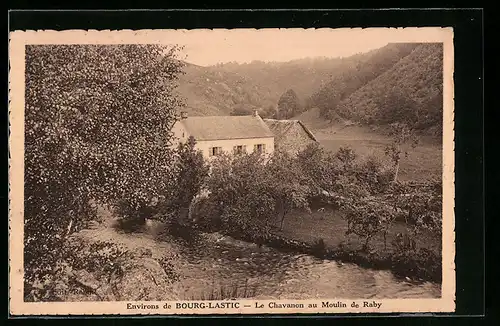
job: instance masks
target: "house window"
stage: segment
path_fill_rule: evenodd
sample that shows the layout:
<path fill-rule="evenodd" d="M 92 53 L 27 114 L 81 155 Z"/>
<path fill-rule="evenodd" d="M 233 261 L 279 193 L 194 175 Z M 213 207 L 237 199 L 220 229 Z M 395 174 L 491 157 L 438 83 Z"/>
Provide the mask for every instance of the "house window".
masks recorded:
<path fill-rule="evenodd" d="M 237 145 L 239 146 L 234 146 L 233 149 L 234 154 L 239 155 L 244 154 L 242 153 L 246 153 L 246 145 Z"/>
<path fill-rule="evenodd" d="M 218 155 L 222 154 L 222 147 L 212 147 L 210 148 L 209 149 L 209 156 L 218 156 Z"/>
<path fill-rule="evenodd" d="M 259 154 L 265 153 L 265 148 L 266 150 L 265 144 L 257 144 L 255 145 L 254 146 L 254 152 L 261 153 Z"/>

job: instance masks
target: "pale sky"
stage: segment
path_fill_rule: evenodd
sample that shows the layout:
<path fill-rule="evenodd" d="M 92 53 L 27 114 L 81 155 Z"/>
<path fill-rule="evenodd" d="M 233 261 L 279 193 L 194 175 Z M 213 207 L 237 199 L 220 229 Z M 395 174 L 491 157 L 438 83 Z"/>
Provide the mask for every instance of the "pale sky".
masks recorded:
<path fill-rule="evenodd" d="M 172 30 L 167 32 L 164 41 L 180 44 L 185 46 L 183 53 L 187 62 L 204 66 L 233 61 L 241 63 L 255 60 L 266 61 L 278 61 L 282 62 L 309 57 L 344 57 L 382 47 L 392 42 L 426 41 L 421 36 L 414 33 L 408 33 L 408 29 L 401 33 L 402 29 L 374 28 L 370 29 L 265 29 L 257 30 L 253 29 L 213 30 Z"/>
<path fill-rule="evenodd" d="M 393 42 L 442 42 L 449 41 L 453 34 L 450 28 L 431 27 L 419 28 L 379 28 L 304 29 L 300 28 L 286 29 L 218 29 L 212 30 L 206 29 L 184 30 L 142 30 L 98 31 L 94 30 L 82 31 L 75 30 L 61 31 L 17 31 L 11 34 L 11 42 L 13 37 L 22 40 L 23 44 L 122 44 L 126 43 L 147 44 L 176 44 L 185 46 L 182 58 L 191 63 L 204 66 L 233 61 L 241 63 L 257 60 L 264 61 L 276 61 L 280 62 L 309 57 L 344 57 L 372 50 Z"/>

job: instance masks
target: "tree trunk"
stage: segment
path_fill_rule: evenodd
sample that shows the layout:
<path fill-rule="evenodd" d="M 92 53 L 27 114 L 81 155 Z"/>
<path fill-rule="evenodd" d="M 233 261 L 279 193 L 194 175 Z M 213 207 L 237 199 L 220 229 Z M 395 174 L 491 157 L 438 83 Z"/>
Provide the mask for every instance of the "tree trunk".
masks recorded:
<path fill-rule="evenodd" d="M 283 229 L 284 221 L 286 215 L 286 211 L 284 209 L 283 212 L 280 224 L 280 231 L 284 230 Z"/>
<path fill-rule="evenodd" d="M 397 182 L 398 178 L 399 168 L 400 164 L 400 160 L 399 160 L 395 163 L 395 167 L 394 180 L 392 181 Z"/>
<path fill-rule="evenodd" d="M 384 238 L 384 250 L 387 250 L 387 230 L 384 230 L 383 236 Z"/>
<path fill-rule="evenodd" d="M 71 229 L 73 222 L 73 221 L 71 218 L 70 221 L 68 225 L 65 237 L 66 237 L 71 233 Z"/>
<path fill-rule="evenodd" d="M 362 249 L 364 250 L 362 251 L 368 252 L 368 245 L 369 241 L 371 238 L 371 236 L 368 236 L 366 239 Z"/>

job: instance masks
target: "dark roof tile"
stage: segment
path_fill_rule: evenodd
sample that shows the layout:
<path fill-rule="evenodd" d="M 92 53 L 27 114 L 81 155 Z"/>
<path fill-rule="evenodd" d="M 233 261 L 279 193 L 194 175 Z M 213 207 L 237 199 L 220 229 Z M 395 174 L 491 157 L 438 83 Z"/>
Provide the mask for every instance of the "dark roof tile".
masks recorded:
<path fill-rule="evenodd" d="M 273 133 L 265 122 L 260 117 L 250 116 L 192 116 L 180 121 L 184 126 L 189 134 L 197 140 L 212 140 L 231 139 L 254 138 L 263 138 L 274 137 Z"/>

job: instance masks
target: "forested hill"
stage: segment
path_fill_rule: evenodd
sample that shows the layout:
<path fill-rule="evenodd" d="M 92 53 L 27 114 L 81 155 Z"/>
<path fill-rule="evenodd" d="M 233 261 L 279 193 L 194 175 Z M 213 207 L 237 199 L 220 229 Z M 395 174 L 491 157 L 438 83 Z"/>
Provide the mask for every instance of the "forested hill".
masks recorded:
<path fill-rule="evenodd" d="M 321 116 L 330 120 L 348 120 L 365 124 L 384 124 L 400 121 L 412 122 L 417 127 L 423 129 L 438 128 L 441 122 L 442 110 L 442 45 L 429 43 L 393 43 L 379 49 L 345 58 L 320 58 L 296 60 L 284 63 L 253 62 L 247 64 L 229 63 L 206 67 L 187 64 L 179 86 L 180 95 L 186 99 L 188 115 L 212 115 L 245 114 L 255 109 L 259 109 L 262 115 L 286 118 L 297 115 L 304 111 L 315 107 L 319 109 Z M 298 102 L 286 108 L 289 97 Z"/>
<path fill-rule="evenodd" d="M 442 45 L 438 43 L 428 43 L 424 44 L 391 44 L 379 50 L 366 60 L 351 67 L 336 76 L 309 99 L 308 107 L 318 107 L 322 116 L 331 120 L 340 120 L 345 119 L 368 125 L 372 124 L 381 125 L 396 122 L 405 122 L 410 123 L 416 128 L 424 130 L 440 129 L 442 121 L 442 85 L 443 81 L 442 70 L 443 64 L 442 60 L 443 54 Z"/>
<path fill-rule="evenodd" d="M 326 58 L 296 60 L 284 63 L 266 63 L 257 61 L 246 64 L 229 63 L 206 67 L 187 64 L 185 68 L 185 74 L 181 77 L 179 88 L 180 95 L 186 99 L 188 113 L 194 115 L 228 115 L 234 110 L 250 111 L 254 109 L 271 111 L 275 110 L 281 95 L 291 88 L 295 91 L 301 100 L 308 98 L 329 79 L 332 74 L 346 60 Z"/>

